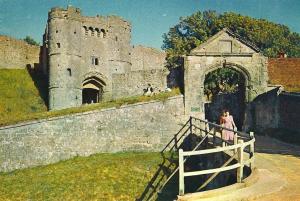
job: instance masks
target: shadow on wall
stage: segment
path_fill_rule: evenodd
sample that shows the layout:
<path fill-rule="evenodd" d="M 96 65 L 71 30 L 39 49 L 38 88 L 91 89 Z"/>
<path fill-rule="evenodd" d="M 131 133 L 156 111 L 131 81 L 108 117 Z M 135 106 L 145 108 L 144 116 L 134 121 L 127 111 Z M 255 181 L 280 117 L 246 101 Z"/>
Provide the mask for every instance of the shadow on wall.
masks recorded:
<path fill-rule="evenodd" d="M 253 119 L 252 122 L 252 126 L 256 132 L 260 132 L 266 129 L 271 128 L 278 128 L 279 124 L 279 115 L 278 111 L 279 107 L 279 95 L 281 92 L 281 87 L 277 87 L 265 93 L 259 95 L 251 102 L 252 108 L 251 106 L 252 111 L 251 111 Z"/>
<path fill-rule="evenodd" d="M 300 131 L 299 133 L 300 125 L 300 93 L 296 93 L 282 92 L 282 88 L 277 87 L 269 91 L 256 97 L 252 104 L 253 127 L 256 133 L 266 136 L 273 137 L 285 142 L 300 145 Z"/>
<path fill-rule="evenodd" d="M 38 89 L 40 97 L 42 98 L 46 106 L 48 107 L 48 77 L 44 74 L 43 73 L 40 67 L 40 64 L 38 63 L 34 63 L 34 65 L 28 64 L 27 63 L 26 68 L 32 79 L 36 88 Z"/>
<path fill-rule="evenodd" d="M 175 68 L 169 69 L 170 72 L 167 77 L 167 86 L 168 88 L 172 88 L 179 87 L 181 94 L 184 94 L 184 68 L 182 67 L 179 67 Z"/>

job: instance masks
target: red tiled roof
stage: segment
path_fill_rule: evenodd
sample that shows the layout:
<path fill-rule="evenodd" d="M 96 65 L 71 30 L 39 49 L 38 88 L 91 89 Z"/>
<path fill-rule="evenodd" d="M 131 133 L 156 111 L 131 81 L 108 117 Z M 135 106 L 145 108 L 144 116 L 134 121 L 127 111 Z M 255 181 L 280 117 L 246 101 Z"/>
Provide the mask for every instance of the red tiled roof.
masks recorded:
<path fill-rule="evenodd" d="M 268 61 L 268 66 L 269 82 L 272 84 L 278 84 L 283 85 L 285 91 L 296 91 L 300 92 L 300 58 L 269 58 Z"/>

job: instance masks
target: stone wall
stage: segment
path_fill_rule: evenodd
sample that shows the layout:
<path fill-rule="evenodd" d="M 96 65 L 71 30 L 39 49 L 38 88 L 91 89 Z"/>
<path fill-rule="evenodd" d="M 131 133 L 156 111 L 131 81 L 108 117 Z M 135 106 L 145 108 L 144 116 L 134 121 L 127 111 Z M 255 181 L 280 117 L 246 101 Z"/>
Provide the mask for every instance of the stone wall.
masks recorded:
<path fill-rule="evenodd" d="M 27 44 L 27 43 L 21 40 L 14 39 L 10 37 L 6 36 L 0 36 L 0 68 L 6 68 L 10 69 L 21 68 L 25 68 L 30 65 L 31 68 L 36 67 L 39 63 L 39 61 L 40 47 Z"/>
<path fill-rule="evenodd" d="M 300 130 L 300 93 L 293 93 L 281 92 L 279 87 L 272 90 L 267 93 L 263 94 L 256 98 L 252 104 L 253 111 L 254 115 L 254 120 L 253 125 L 257 131 L 262 132 L 266 129 L 273 128 L 280 128 L 298 131 Z"/>
<path fill-rule="evenodd" d="M 87 156 L 95 153 L 106 152 L 135 151 L 160 151 L 172 137 L 177 133 L 185 119 L 183 115 L 183 96 L 176 97 L 172 97 L 163 102 L 155 101 L 124 106 L 118 109 L 114 108 L 93 111 L 77 114 L 29 122 L 0 128 L 0 171 L 11 171 L 16 169 L 52 163 L 62 160 L 71 158 L 78 155 L 83 156 Z"/>
<path fill-rule="evenodd" d="M 144 47 L 140 45 L 132 48 L 131 57 L 132 64 L 130 72 L 115 74 L 112 75 L 112 89 L 113 93 L 112 95 L 113 99 L 125 97 L 138 95 L 142 95 L 147 87 L 151 85 L 155 92 L 164 91 L 167 86 L 167 78 L 168 70 L 164 67 L 165 63 L 165 53 L 154 48 Z"/>
<path fill-rule="evenodd" d="M 132 64 L 131 71 L 147 70 L 156 69 L 162 69 L 165 65 L 166 59 L 165 61 L 166 56 L 165 52 L 160 51 L 154 48 L 146 47 L 144 47 L 140 45 L 139 45 L 132 48 L 131 59 Z"/>
<path fill-rule="evenodd" d="M 287 129 L 300 131 L 300 93 L 289 93 L 283 92 L 279 97 L 279 114 L 280 118 L 279 123 L 279 127 L 283 128 L 287 128 Z"/>
<path fill-rule="evenodd" d="M 144 92 L 143 90 L 147 88 L 150 84 L 153 88 L 155 93 L 156 92 L 164 91 L 167 86 L 166 70 L 162 69 L 153 69 L 151 70 L 141 70 L 135 71 L 125 74 L 114 74 L 113 77 L 113 99 L 138 95 L 142 95 Z"/>
<path fill-rule="evenodd" d="M 148 48 L 140 46 L 134 47 L 131 46 L 131 23 L 117 16 L 98 16 L 91 17 L 82 15 L 79 8 L 68 6 L 67 9 L 59 8 L 52 8 L 49 12 L 48 22 L 45 30 L 44 39 L 43 63 L 49 63 L 49 110 L 80 106 L 89 97 L 83 91 L 87 89 L 95 89 L 97 98 L 96 103 L 100 98 L 104 101 L 129 96 L 143 94 L 144 84 L 146 82 L 156 86 L 160 89 L 166 88 L 166 74 L 164 70 L 165 54 L 162 52 L 153 48 Z M 47 69 L 44 64 L 42 69 Z"/>
<path fill-rule="evenodd" d="M 252 104 L 253 118 L 253 126 L 251 126 L 256 128 L 254 129 L 262 133 L 265 129 L 272 128 L 278 128 L 279 126 L 279 112 L 278 114 L 279 106 L 279 94 L 281 89 L 278 87 L 266 93 L 260 95 L 254 100 Z"/>

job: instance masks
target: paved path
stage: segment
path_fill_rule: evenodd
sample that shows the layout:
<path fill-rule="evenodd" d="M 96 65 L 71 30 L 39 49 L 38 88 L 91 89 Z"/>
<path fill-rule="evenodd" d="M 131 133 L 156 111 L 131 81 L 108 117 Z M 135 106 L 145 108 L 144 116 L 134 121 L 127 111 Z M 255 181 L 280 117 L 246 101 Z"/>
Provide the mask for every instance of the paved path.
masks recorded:
<path fill-rule="evenodd" d="M 181 200 L 192 201 L 196 200 L 207 201 L 226 201 L 224 200 L 233 201 L 277 201 L 300 201 L 300 147 L 282 142 L 268 137 L 256 136 L 256 158 L 255 162 L 257 170 L 255 174 L 250 177 L 244 184 L 239 184 L 223 189 L 216 190 L 203 194 L 199 193 L 194 196 L 187 196 Z"/>
<path fill-rule="evenodd" d="M 281 190 L 271 194 L 263 196 L 257 199 L 253 198 L 248 200 L 274 201 L 280 200 L 285 201 L 300 201 L 300 147 L 281 142 L 277 140 L 268 137 L 264 137 L 256 136 L 257 140 L 256 144 L 257 148 L 257 158 L 256 163 L 258 168 L 262 169 L 266 169 L 277 173 L 286 180 L 286 184 Z"/>

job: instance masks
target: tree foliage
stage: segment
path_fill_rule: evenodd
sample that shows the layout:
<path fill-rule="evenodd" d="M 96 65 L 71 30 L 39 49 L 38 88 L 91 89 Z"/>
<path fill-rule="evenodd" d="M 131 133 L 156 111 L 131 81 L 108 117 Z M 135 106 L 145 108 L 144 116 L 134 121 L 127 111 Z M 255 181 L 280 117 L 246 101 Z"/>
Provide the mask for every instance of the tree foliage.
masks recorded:
<path fill-rule="evenodd" d="M 207 97 L 207 100 L 211 100 L 212 96 L 216 95 L 220 93 L 233 93 L 237 92 L 240 88 L 244 86 L 245 82 L 245 78 L 238 72 L 237 71 L 230 68 L 220 68 L 216 70 L 207 74 L 205 78 L 204 85 L 204 92 Z"/>
<path fill-rule="evenodd" d="M 26 36 L 23 40 L 29 44 L 32 45 L 39 46 L 40 44 L 34 40 L 34 39 L 29 36 Z"/>
<path fill-rule="evenodd" d="M 182 61 L 181 56 L 190 52 L 190 51 L 204 42 L 219 31 L 226 27 L 228 28 L 245 39 L 250 41 L 257 45 L 265 56 L 270 57 L 276 57 L 279 51 L 285 52 L 290 57 L 300 57 L 300 36 L 298 33 L 292 32 L 287 26 L 270 22 L 264 19 L 257 19 L 230 12 L 219 14 L 211 10 L 202 12 L 199 11 L 187 17 L 181 18 L 179 23 L 173 27 L 171 27 L 168 33 L 163 35 L 164 40 L 162 48 L 166 51 L 168 68 L 174 68 L 182 65 Z"/>

